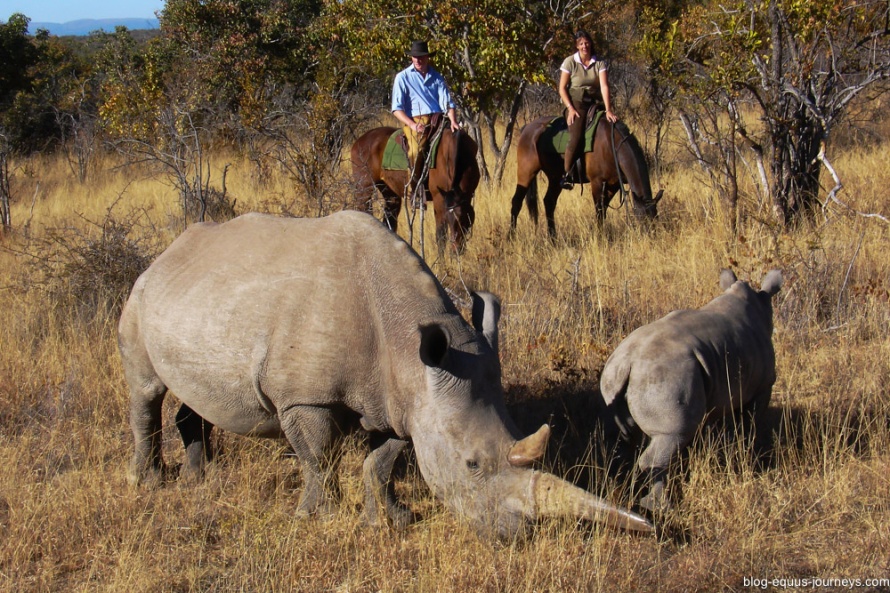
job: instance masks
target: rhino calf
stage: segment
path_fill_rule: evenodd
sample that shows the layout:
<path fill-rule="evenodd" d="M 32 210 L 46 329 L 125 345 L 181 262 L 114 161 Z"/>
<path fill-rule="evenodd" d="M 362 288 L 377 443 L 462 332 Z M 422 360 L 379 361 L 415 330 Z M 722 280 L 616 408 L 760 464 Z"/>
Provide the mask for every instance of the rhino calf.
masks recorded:
<path fill-rule="evenodd" d="M 333 473 L 341 434 L 360 427 L 370 434 L 371 451 L 364 463 L 365 521 L 379 523 L 378 505 L 395 525 L 404 526 L 413 516 L 392 494 L 392 465 L 409 441 L 413 444 L 420 472 L 436 496 L 480 528 L 511 538 L 529 518 L 558 515 L 587 518 L 632 530 L 651 531 L 651 525 L 640 516 L 615 507 L 561 479 L 530 467 L 543 455 L 549 433 L 547 426 L 523 439 L 505 410 L 497 345 L 500 306 L 493 294 L 474 294 L 472 327 L 463 319 L 432 272 L 410 247 L 367 213 L 343 212 L 319 219 L 288 219 L 250 213 L 223 224 L 191 225 L 137 280 L 120 317 L 118 339 L 126 379 L 130 389 L 130 422 L 136 447 L 127 476 L 136 483 L 164 476 L 165 465 L 161 453 L 161 405 L 169 388 L 183 404 L 175 420 L 187 451 L 183 472 L 198 477 L 211 455 L 209 434 L 214 426 L 245 435 L 287 438 L 302 466 L 303 489 L 297 511 L 302 515 L 330 512 L 338 494 Z"/>
<path fill-rule="evenodd" d="M 697 310 L 679 310 L 634 331 L 622 341 L 606 362 L 601 376 L 600 389 L 607 407 L 606 414 L 612 417 L 626 440 L 636 440 L 644 434 L 651 440 L 637 461 L 637 472 L 649 479 L 650 491 L 639 503 L 653 512 L 667 505 L 664 488 L 667 469 L 671 462 L 691 441 L 702 424 L 712 418 L 727 415 L 740 410 L 759 415 L 768 408 L 775 379 L 775 355 L 772 342 L 773 320 L 772 298 L 781 289 L 782 275 L 778 270 L 771 271 L 763 279 L 760 292 L 738 279 L 731 270 L 722 270 L 719 287 L 725 292 Z"/>

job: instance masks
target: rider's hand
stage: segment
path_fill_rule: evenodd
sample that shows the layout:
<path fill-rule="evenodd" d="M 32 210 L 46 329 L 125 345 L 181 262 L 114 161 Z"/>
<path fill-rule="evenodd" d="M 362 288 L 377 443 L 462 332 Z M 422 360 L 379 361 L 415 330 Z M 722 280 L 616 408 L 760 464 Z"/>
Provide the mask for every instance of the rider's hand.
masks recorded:
<path fill-rule="evenodd" d="M 567 125 L 571 126 L 572 124 L 579 115 L 577 111 L 574 108 L 570 109 L 569 108 L 566 119 Z"/>

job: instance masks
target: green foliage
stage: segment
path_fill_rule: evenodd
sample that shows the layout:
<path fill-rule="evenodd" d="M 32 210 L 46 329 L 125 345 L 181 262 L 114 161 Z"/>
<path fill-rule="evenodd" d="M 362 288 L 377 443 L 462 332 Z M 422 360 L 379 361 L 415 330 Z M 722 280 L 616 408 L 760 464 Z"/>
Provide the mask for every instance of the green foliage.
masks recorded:
<path fill-rule="evenodd" d="M 152 138 L 153 128 L 151 116 L 163 99 L 160 77 L 164 69 L 162 55 L 154 43 L 142 53 L 125 27 L 118 27 L 113 34 L 102 34 L 105 43 L 98 56 L 99 66 L 104 75 L 101 85 L 101 101 L 98 113 L 107 131 L 114 137 L 132 137 L 148 140 Z"/>
<path fill-rule="evenodd" d="M 547 82 L 550 57 L 548 47 L 558 24 L 557 16 L 542 3 L 519 3 L 502 0 L 480 0 L 469 9 L 464 1 L 446 0 L 424 7 L 403 0 L 345 1 L 327 1 L 316 28 L 316 35 L 337 41 L 339 51 L 358 67 L 365 68 L 371 76 L 391 81 L 392 74 L 409 63 L 406 53 L 413 39 L 430 40 L 436 68 L 446 77 L 461 108 L 470 112 L 495 111 L 509 104 L 521 82 Z"/>
<path fill-rule="evenodd" d="M 13 152 L 26 153 L 40 147 L 47 136 L 51 136 L 52 119 L 49 108 L 54 98 L 51 87 L 58 78 L 64 57 L 43 33 L 32 39 L 27 34 L 29 19 L 21 14 L 13 14 L 7 23 L 0 24 L 0 126 Z"/>
<path fill-rule="evenodd" d="M 29 70 L 37 63 L 39 55 L 27 35 L 29 19 L 25 15 L 18 13 L 12 15 L 6 23 L 0 23 L 0 108 L 5 109 L 11 105 L 17 93 L 29 90 L 31 85 Z"/>
<path fill-rule="evenodd" d="M 285 2 L 269 0 L 172 0 L 167 2 L 162 15 L 162 30 L 171 43 L 183 56 L 182 67 L 203 86 L 217 96 L 217 101 L 228 106 L 229 110 L 237 113 L 249 125 L 259 121 L 268 105 L 268 87 L 287 83 L 299 86 L 305 84 L 314 57 L 304 37 L 307 28 L 320 9 L 316 0 Z"/>

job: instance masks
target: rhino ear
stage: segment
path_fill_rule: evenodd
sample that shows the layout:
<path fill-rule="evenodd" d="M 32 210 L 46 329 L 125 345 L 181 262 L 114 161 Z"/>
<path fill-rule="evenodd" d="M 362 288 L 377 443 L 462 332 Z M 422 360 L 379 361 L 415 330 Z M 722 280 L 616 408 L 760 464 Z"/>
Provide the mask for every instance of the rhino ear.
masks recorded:
<path fill-rule="evenodd" d="M 498 325 L 501 309 L 500 303 L 497 297 L 490 293 L 484 292 L 474 293 L 472 295 L 472 322 L 473 326 L 478 332 L 482 333 L 486 340 L 494 351 L 498 353 Z"/>
<path fill-rule="evenodd" d="M 735 273 L 730 269 L 722 269 L 720 276 L 720 288 L 724 291 L 728 290 L 737 280 Z"/>
<path fill-rule="evenodd" d="M 780 270 L 770 270 L 764 277 L 761 283 L 761 290 L 771 296 L 773 296 L 778 293 L 781 288 L 783 281 L 783 277 Z"/>
<path fill-rule="evenodd" d="M 419 354 L 421 360 L 425 365 L 435 367 L 441 367 L 443 364 L 447 355 L 451 340 L 450 335 L 444 327 L 437 323 L 423 324 L 419 328 L 421 336 Z"/>

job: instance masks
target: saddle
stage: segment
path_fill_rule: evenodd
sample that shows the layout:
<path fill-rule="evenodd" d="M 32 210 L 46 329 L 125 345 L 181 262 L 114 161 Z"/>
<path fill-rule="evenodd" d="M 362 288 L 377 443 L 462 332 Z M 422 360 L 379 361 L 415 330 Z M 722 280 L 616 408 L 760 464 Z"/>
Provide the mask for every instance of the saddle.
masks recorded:
<path fill-rule="evenodd" d="M 564 155 L 569 139 L 568 127 L 564 115 L 553 118 L 546 126 L 538 141 L 538 148 L 553 153 Z M 593 145 L 594 134 L 601 118 L 605 112 L 594 105 L 587 114 L 587 124 L 584 135 L 584 152 L 591 152 Z"/>
<path fill-rule="evenodd" d="M 408 143 L 402 128 L 398 128 L 389 138 L 384 149 L 382 164 L 382 168 L 386 170 L 403 171 L 408 171 L 410 168 L 408 160 Z M 439 127 L 445 119 L 441 114 L 434 114 L 429 127 L 433 140 L 428 149 L 429 158 L 431 163 L 435 163 L 439 142 L 442 136 L 437 133 Z"/>
<path fill-rule="evenodd" d="M 568 127 L 564 115 L 553 118 L 545 127 L 538 141 L 538 150 L 543 153 L 548 152 L 552 154 L 564 155 L 569 141 Z M 589 110 L 586 116 L 587 126 L 584 133 L 582 155 L 576 162 L 572 169 L 575 177 L 574 183 L 587 183 L 586 177 L 583 154 L 592 151 L 595 132 L 598 124 L 605 112 L 600 106 L 594 105 Z"/>

